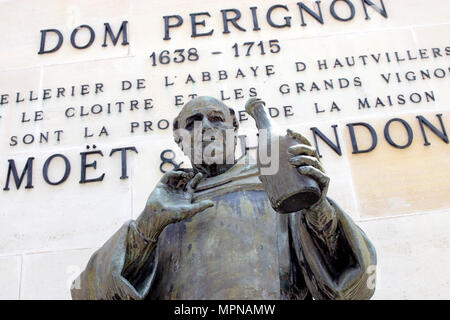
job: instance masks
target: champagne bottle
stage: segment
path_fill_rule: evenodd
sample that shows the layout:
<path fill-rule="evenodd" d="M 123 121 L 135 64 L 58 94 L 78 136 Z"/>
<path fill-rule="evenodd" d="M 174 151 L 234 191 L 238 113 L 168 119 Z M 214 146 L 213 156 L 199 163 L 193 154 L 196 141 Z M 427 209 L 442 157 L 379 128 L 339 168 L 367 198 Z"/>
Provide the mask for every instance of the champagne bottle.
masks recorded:
<path fill-rule="evenodd" d="M 300 142 L 285 133 L 273 122 L 264 109 L 265 102 L 259 99 L 253 98 L 247 101 L 245 109 L 254 119 L 259 132 L 258 151 L 257 162 L 260 173 L 260 177 L 272 206 L 279 213 L 289 213 L 296 212 L 309 207 L 319 200 L 321 193 L 319 186 L 315 180 L 307 176 L 301 175 L 296 168 L 289 163 L 289 158 L 293 156 L 288 153 L 288 148 Z M 264 163 L 261 160 L 266 160 L 270 158 L 270 162 Z M 271 170 L 274 168 L 279 170 Z"/>

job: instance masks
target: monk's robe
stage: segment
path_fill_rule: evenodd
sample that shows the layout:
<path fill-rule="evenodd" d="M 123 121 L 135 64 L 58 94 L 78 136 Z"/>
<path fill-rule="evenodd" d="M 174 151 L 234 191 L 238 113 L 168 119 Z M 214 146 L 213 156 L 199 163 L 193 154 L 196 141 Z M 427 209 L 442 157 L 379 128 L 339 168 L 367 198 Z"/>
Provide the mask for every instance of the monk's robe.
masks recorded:
<path fill-rule="evenodd" d="M 336 224 L 334 248 L 327 248 L 328 242 L 320 238 L 320 234 L 312 230 L 303 211 L 282 215 L 272 209 L 263 186 L 258 177 L 258 168 L 254 165 L 247 165 L 244 158 L 225 173 L 205 179 L 198 185 L 194 197 L 195 201 L 206 199 L 212 200 L 216 205 L 187 220 L 167 226 L 156 243 L 147 241 L 137 229 L 134 221 L 127 221 L 91 258 L 86 268 L 75 282 L 72 291 L 72 299 L 297 299 L 369 299 L 374 291 L 371 281 L 373 268 L 376 264 L 375 250 L 364 233 L 332 200 L 328 199 L 334 209 Z"/>

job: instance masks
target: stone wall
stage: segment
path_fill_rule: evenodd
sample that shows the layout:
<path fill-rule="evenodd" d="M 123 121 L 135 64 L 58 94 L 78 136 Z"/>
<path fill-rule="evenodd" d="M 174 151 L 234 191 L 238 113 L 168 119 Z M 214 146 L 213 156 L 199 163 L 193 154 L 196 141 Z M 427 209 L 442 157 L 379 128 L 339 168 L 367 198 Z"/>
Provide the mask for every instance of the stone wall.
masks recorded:
<path fill-rule="evenodd" d="M 441 0 L 301 1 L 314 15 L 303 9 L 303 21 L 297 1 L 230 0 L 226 1 L 185 0 L 153 1 L 123 0 L 72 1 L 66 0 L 2 0 L 0 4 L 0 44 L 0 235 L 1 299 L 70 299 L 69 284 L 85 266 L 91 254 L 128 219 L 136 218 L 143 208 L 147 197 L 161 176 L 161 152 L 169 148 L 176 152 L 175 163 L 186 162 L 173 140 L 170 127 L 172 120 L 192 94 L 215 96 L 234 108 L 240 117 L 240 133 L 248 135 L 247 144 L 254 147 L 256 141 L 254 123 L 243 111 L 246 100 L 256 94 L 267 102 L 280 126 L 298 130 L 314 142 L 313 127 L 334 143 L 334 148 L 316 136 L 323 163 L 332 179 L 330 194 L 358 223 L 375 245 L 379 259 L 376 299 L 450 299 L 450 227 L 450 148 L 447 135 L 450 125 L 450 42 L 450 3 Z M 18 190 L 12 175 L 7 186 L 8 169 L 13 159 L 19 174 L 32 156 L 32 182 L 25 176 Z M 123 176 L 120 151 L 110 155 L 112 149 L 134 146 L 138 153 L 127 151 L 127 171 Z M 104 176 L 102 181 L 81 183 L 83 153 L 87 164 L 97 160 L 97 166 L 86 168 L 86 180 Z M 183 25 L 165 30 L 163 17 L 176 15 L 183 19 Z M 367 125 L 375 131 L 378 141 L 371 152 L 356 153 L 350 135 L 352 126 L 359 152 L 369 149 L 374 142 Z M 45 54 L 58 44 L 57 32 L 48 31 L 40 54 L 42 30 L 57 29 L 63 38 L 61 48 Z M 121 33 L 115 46 L 110 35 L 105 36 L 105 22 L 116 36 L 121 26 L 126 29 L 127 39 Z M 242 18 L 224 28 L 223 14 L 233 18 L 237 12 L 220 10 L 238 9 Z M 84 47 L 91 38 L 88 28 L 81 25 L 88 25 L 95 34 L 92 44 L 84 49 L 75 49 L 70 40 L 73 34 L 75 46 Z M 64 155 L 71 167 L 66 180 L 60 183 L 67 167 L 61 155 L 47 161 L 54 154 Z M 165 21 L 172 26 L 181 20 L 172 16 Z M 43 170 L 54 185 L 45 181 Z"/>

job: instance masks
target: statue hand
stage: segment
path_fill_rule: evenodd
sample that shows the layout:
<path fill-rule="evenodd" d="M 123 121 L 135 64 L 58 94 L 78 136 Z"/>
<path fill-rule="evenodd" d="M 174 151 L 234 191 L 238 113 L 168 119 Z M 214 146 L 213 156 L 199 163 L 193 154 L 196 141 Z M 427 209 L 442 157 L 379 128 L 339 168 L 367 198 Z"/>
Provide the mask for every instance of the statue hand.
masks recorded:
<path fill-rule="evenodd" d="M 214 205 L 213 201 L 205 200 L 193 204 L 193 194 L 198 184 L 202 178 L 202 173 L 195 174 L 182 171 L 171 171 L 164 174 L 147 200 L 146 206 L 143 212 L 136 221 L 138 228 L 143 235 L 149 239 L 156 240 L 159 235 L 167 225 L 181 221 L 190 218 L 196 214 Z"/>
<path fill-rule="evenodd" d="M 310 177 L 316 181 L 321 190 L 321 197 L 318 202 L 312 205 L 309 209 L 313 211 L 321 211 L 326 204 L 327 198 L 326 199 L 330 178 L 326 175 L 316 151 L 307 138 L 298 133 L 292 131 L 288 129 L 288 135 L 289 135 L 299 142 L 299 144 L 289 147 L 288 151 L 292 156 L 289 160 L 290 164 L 296 167 L 299 173 Z"/>

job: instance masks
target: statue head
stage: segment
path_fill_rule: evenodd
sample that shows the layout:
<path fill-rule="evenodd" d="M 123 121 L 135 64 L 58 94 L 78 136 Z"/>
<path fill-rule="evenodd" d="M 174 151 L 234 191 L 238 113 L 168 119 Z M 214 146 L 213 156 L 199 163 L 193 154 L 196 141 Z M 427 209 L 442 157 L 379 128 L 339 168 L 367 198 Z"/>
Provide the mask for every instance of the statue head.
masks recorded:
<path fill-rule="evenodd" d="M 189 158 L 195 171 L 200 172 L 207 176 L 213 176 L 226 172 L 235 162 L 235 151 L 237 140 L 237 132 L 239 125 L 234 110 L 228 107 L 222 102 L 212 97 L 202 96 L 194 99 L 187 103 L 173 122 L 174 136 L 175 141 L 183 151 Z"/>

